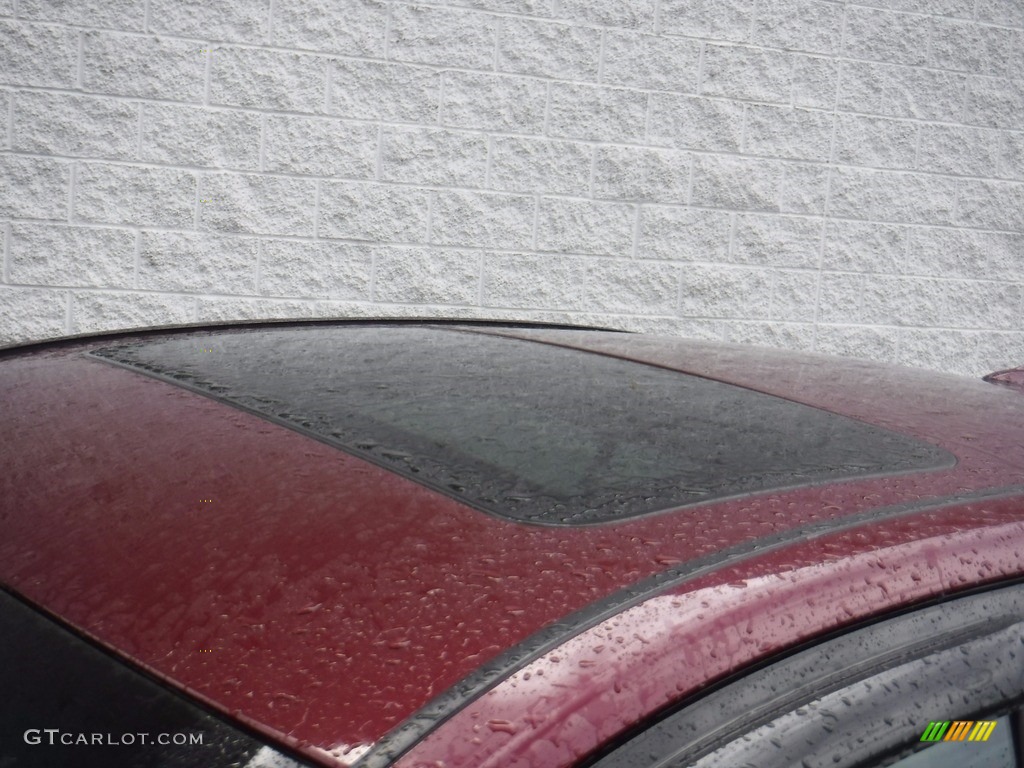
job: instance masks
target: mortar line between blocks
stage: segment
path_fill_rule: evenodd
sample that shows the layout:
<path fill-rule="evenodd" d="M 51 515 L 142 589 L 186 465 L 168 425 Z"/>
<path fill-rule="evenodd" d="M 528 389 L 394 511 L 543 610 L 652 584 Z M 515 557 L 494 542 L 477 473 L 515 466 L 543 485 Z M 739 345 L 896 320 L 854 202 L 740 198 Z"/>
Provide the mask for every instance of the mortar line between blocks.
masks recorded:
<path fill-rule="evenodd" d="M 134 249 L 132 287 L 136 289 L 139 287 L 139 277 L 141 266 L 141 246 L 142 234 L 141 229 L 135 230 L 134 245 Z"/>
<path fill-rule="evenodd" d="M 638 259 L 640 233 L 641 214 L 642 204 L 638 202 L 635 206 L 631 250 L 630 258 L 634 260 Z"/>
<path fill-rule="evenodd" d="M 374 173 L 374 180 L 378 181 L 382 181 L 382 160 L 384 139 L 383 138 L 383 122 L 378 127 L 377 143 Z"/>
<path fill-rule="evenodd" d="M 431 190 L 428 195 L 427 202 L 426 238 L 425 238 L 427 246 L 431 244 L 432 237 L 434 201 L 437 193 L 436 190 Z"/>
<path fill-rule="evenodd" d="M 821 318 L 822 287 L 824 268 L 824 255 L 830 219 L 831 196 L 833 177 L 836 166 L 836 157 L 838 141 L 838 106 L 844 65 L 840 62 L 837 71 L 836 89 L 833 96 L 832 125 L 830 140 L 828 167 L 825 186 L 825 197 L 822 214 L 820 241 L 818 251 L 817 273 L 813 311 L 811 347 L 812 351 L 818 351 L 818 335 Z M 845 38 L 846 12 L 844 8 L 841 24 L 841 45 Z"/>
<path fill-rule="evenodd" d="M 693 153 L 690 153 L 689 168 L 687 184 L 687 190 L 685 199 L 688 206 L 692 206 L 694 179 L 695 175 L 696 157 Z"/>
<path fill-rule="evenodd" d="M 73 223 L 73 215 L 75 203 L 77 174 L 79 163 L 73 162 L 70 169 L 68 197 L 67 206 L 68 206 L 66 222 L 69 224 Z"/>
<path fill-rule="evenodd" d="M 812 351 L 817 351 L 818 332 L 820 319 L 820 311 L 822 290 L 823 268 L 823 260 L 827 228 L 827 220 L 823 218 L 821 224 L 821 231 L 819 239 L 817 259 L 817 267 L 815 277 L 815 290 L 813 310 L 811 347 Z"/>
<path fill-rule="evenodd" d="M 203 106 L 210 106 L 210 96 L 212 72 L 213 42 L 206 41 L 204 69 L 204 85 Z"/>
<path fill-rule="evenodd" d="M 923 141 L 923 135 L 924 131 L 922 125 L 914 125 L 915 134 L 913 166 L 915 171 L 919 170 L 921 161 L 921 148 Z"/>
<path fill-rule="evenodd" d="M 265 171 L 265 153 L 266 135 L 267 117 L 265 114 L 261 114 L 260 123 L 260 134 L 259 157 L 259 171 L 261 172 Z"/>
<path fill-rule="evenodd" d="M 435 123 L 439 127 L 443 126 L 444 114 L 445 84 L 448 76 L 448 72 L 442 72 L 438 74 L 438 99 Z"/>
<path fill-rule="evenodd" d="M 261 268 L 262 256 L 264 245 L 263 239 L 259 238 L 257 241 L 257 246 L 255 272 L 255 292 L 257 296 L 260 294 Z"/>
<path fill-rule="evenodd" d="M 332 60 L 328 59 L 324 63 L 325 71 L 325 87 L 323 101 L 323 111 L 326 116 L 330 111 L 330 101 L 332 78 Z"/>
<path fill-rule="evenodd" d="M 15 91 L 9 92 L 6 126 L 6 141 L 5 146 L 13 151 L 14 145 L 14 107 Z"/>
<path fill-rule="evenodd" d="M 485 168 L 484 184 L 484 188 L 488 190 L 490 189 L 490 182 L 494 149 L 494 137 L 489 135 L 487 145 L 487 152 Z"/>
<path fill-rule="evenodd" d="M 140 101 L 137 105 L 138 114 L 137 115 L 137 131 L 136 152 L 137 158 L 141 160 L 142 156 L 143 114 L 144 103 Z"/>
<path fill-rule="evenodd" d="M 680 264 L 679 269 L 679 276 L 677 284 L 677 291 L 675 312 L 677 317 L 683 317 L 683 291 L 685 283 L 684 274 L 684 270 L 688 267 L 684 264 Z"/>
<path fill-rule="evenodd" d="M 479 267 L 477 293 L 477 303 L 481 308 L 483 305 L 483 297 L 484 293 L 483 289 L 484 283 L 484 276 L 486 253 L 482 251 L 479 255 Z"/>
<path fill-rule="evenodd" d="M 314 208 L 313 236 L 314 242 L 319 242 L 319 237 L 320 204 L 322 180 L 317 178 L 315 187 Z"/>
<path fill-rule="evenodd" d="M 381 249 L 373 248 L 371 251 L 371 263 L 369 287 L 368 286 L 369 300 L 371 303 L 375 302 L 376 280 L 378 266 L 379 250 Z"/>
<path fill-rule="evenodd" d="M 5 246 L 4 250 L 3 279 L 3 283 L 10 283 L 10 266 L 13 235 L 13 226 L 11 220 L 5 223 L 5 231 L 4 240 Z"/>
<path fill-rule="evenodd" d="M 827 229 L 828 224 L 831 219 L 831 199 L 833 179 L 837 165 L 836 157 L 838 140 L 838 119 L 839 111 L 838 106 L 840 97 L 845 66 L 841 60 L 838 66 L 835 91 L 833 98 L 832 117 L 833 121 L 828 168 L 826 178 L 825 197 L 823 209 L 823 227 Z M 840 51 L 845 44 L 847 29 L 847 10 L 845 6 L 842 11 L 840 38 Z M 818 319 L 818 306 L 815 310 L 815 341 Z M 822 250 L 822 260 L 823 258 L 824 244 Z"/>
<path fill-rule="evenodd" d="M 76 78 L 76 85 L 79 90 L 83 90 L 84 50 L 84 40 L 85 32 L 81 31 L 78 36 L 77 55 Z"/>
<path fill-rule="evenodd" d="M 747 140 L 747 132 L 749 121 L 750 110 L 751 108 L 749 104 L 744 104 L 742 108 L 742 113 L 740 118 L 741 122 L 740 141 L 740 149 L 739 156 L 743 155 L 748 151 Z"/>
<path fill-rule="evenodd" d="M 552 90 L 553 86 L 551 82 L 547 82 L 546 87 L 544 117 L 542 131 L 544 137 L 550 139 L 549 129 L 550 121 L 552 94 Z"/>
<path fill-rule="evenodd" d="M 910 264 L 910 258 L 912 250 L 911 245 L 915 237 L 915 229 L 908 227 L 904 227 L 900 229 L 904 237 L 904 241 L 902 247 L 902 256 L 905 264 Z M 957 195 L 954 192 L 954 214 L 955 212 L 955 204 Z M 909 275 L 912 277 L 920 277 L 917 275 Z"/>
<path fill-rule="evenodd" d="M 649 143 L 651 139 L 651 119 L 653 108 L 652 106 L 653 94 L 648 93 L 646 98 L 644 122 L 644 140 Z"/>
<path fill-rule="evenodd" d="M 738 227 L 739 218 L 740 214 L 733 212 L 730 215 L 729 240 L 728 238 L 727 252 L 732 260 L 735 255 L 735 244 Z"/>
<path fill-rule="evenodd" d="M 504 17 L 497 17 L 495 28 L 495 36 L 492 65 L 492 69 L 495 73 L 500 71 L 500 43 L 504 30 Z"/>
<path fill-rule="evenodd" d="M 797 109 L 797 62 L 800 56 L 792 56 L 790 60 L 790 97 L 788 106 L 792 109 Z"/>
<path fill-rule="evenodd" d="M 539 210 L 540 208 L 541 196 L 539 192 L 534 194 L 534 206 L 532 228 L 532 250 L 536 252 L 538 248 Z"/>
<path fill-rule="evenodd" d="M 703 86 L 706 52 L 707 43 L 703 40 L 700 44 L 700 49 L 698 63 L 698 69 L 695 96 L 701 96 L 703 91 Z"/>
<path fill-rule="evenodd" d="M 588 185 L 588 191 L 590 199 L 596 199 L 595 195 L 596 171 L 598 147 L 592 147 L 589 166 Z"/>
<path fill-rule="evenodd" d="M 195 178 L 196 180 L 194 196 L 194 207 L 193 230 L 199 231 L 201 198 L 201 185 L 202 177 L 200 174 L 196 174 Z"/>

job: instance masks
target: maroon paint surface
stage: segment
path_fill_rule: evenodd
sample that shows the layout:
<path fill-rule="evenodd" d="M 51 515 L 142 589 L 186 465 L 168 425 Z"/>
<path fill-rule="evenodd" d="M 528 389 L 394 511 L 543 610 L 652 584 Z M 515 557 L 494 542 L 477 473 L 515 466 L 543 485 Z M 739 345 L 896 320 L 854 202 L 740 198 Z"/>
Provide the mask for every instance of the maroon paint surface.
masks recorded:
<path fill-rule="evenodd" d="M 1024 399 L 1008 389 L 952 377 L 768 352 L 752 355 L 711 345 L 677 344 L 658 350 L 648 338 L 599 336 L 587 343 L 790 397 L 930 440 L 954 452 L 961 461 L 951 469 L 819 486 L 732 500 L 586 529 L 537 528 L 494 518 L 305 436 L 181 389 L 59 348 L 0 361 L 0 422 L 5 425 L 0 486 L 0 580 L 94 637 L 219 707 L 293 743 L 323 748 L 370 743 L 483 662 L 553 621 L 646 576 L 725 547 L 801 525 L 889 505 L 1024 482 Z M 774 639 L 779 648 L 822 618 L 814 616 Z"/>
<path fill-rule="evenodd" d="M 1024 511 L 1020 498 L 948 508 L 866 529 L 856 529 L 750 559 L 654 597 L 586 631 L 525 667 L 445 722 L 396 763 L 396 768 L 568 768 L 652 713 L 683 700 L 737 669 L 834 629 L 941 594 L 953 594 L 967 587 L 1024 575 Z"/>

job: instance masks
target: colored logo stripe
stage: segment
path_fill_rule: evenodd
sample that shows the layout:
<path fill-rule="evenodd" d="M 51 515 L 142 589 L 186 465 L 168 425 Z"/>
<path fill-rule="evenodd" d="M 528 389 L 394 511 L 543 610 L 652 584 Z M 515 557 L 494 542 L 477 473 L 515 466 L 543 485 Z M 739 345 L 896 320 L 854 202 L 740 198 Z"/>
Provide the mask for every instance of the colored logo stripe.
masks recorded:
<path fill-rule="evenodd" d="M 973 721 L 954 721 L 946 735 L 944 741 L 961 741 L 965 739 L 968 733 L 970 728 L 974 725 Z"/>
<path fill-rule="evenodd" d="M 979 721 L 967 739 L 973 741 L 987 741 L 991 735 L 997 722 L 995 721 Z"/>
<path fill-rule="evenodd" d="M 989 740 L 997 721 L 931 721 L 919 741 L 926 742 L 951 741 L 972 741 L 983 742 Z"/>
<path fill-rule="evenodd" d="M 941 740 L 950 725 L 949 721 L 941 722 L 930 722 L 921 738 L 921 741 L 932 742 Z"/>

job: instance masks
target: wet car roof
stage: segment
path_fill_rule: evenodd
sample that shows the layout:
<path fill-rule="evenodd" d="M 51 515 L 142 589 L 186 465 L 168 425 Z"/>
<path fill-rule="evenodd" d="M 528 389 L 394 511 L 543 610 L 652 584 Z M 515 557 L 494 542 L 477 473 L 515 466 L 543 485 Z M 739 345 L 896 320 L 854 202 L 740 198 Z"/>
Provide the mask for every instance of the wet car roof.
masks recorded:
<path fill-rule="evenodd" d="M 607 522 L 727 497 L 876 474 L 940 468 L 955 463 L 953 455 L 931 444 L 826 411 L 710 379 L 567 348 L 452 328 L 373 325 L 353 328 L 267 329 L 136 342 L 99 349 L 92 354 L 169 380 L 284 423 L 480 509 L 515 520 L 551 524 Z"/>
<path fill-rule="evenodd" d="M 486 514 L 371 462 L 212 398 L 87 356 L 111 340 L 86 341 L 6 355 L 0 366 L 0 416 L 7 429 L 0 487 L 0 581 L 148 669 L 280 739 L 327 748 L 372 744 L 446 690 L 474 691 L 594 620 L 688 577 L 781 544 L 849 525 L 876 530 L 884 519 L 907 518 L 907 537 L 942 506 L 1018 494 L 1024 463 L 1024 400 L 1011 390 L 965 379 L 865 363 L 691 341 L 584 332 L 475 328 L 475 334 L 513 336 L 635 359 L 828 410 L 938 447 L 957 456 L 953 466 L 756 493 L 588 527 L 538 526 Z M 981 526 L 996 504 L 976 503 L 970 525 Z M 1000 501 L 1003 519 L 1018 513 L 1012 503 Z"/>

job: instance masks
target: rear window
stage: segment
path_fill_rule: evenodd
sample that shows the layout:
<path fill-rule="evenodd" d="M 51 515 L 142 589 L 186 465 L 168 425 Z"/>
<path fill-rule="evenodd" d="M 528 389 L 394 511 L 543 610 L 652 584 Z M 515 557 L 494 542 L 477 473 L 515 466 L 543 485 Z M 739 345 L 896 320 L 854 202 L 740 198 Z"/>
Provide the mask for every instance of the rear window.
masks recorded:
<path fill-rule="evenodd" d="M 17 768 L 196 768 L 302 768 L 311 764 L 295 761 L 246 731 L 95 647 L 62 625 L 41 614 L 0 588 L 0 721 L 0 767 Z"/>
<path fill-rule="evenodd" d="M 581 524 L 611 521 L 720 498 L 827 481 L 951 465 L 954 457 L 933 445 L 822 410 L 723 383 L 596 354 L 449 327 L 344 325 L 195 333 L 103 348 L 94 355 L 174 382 L 300 430 L 488 512 L 518 521 L 548 524 Z"/>

